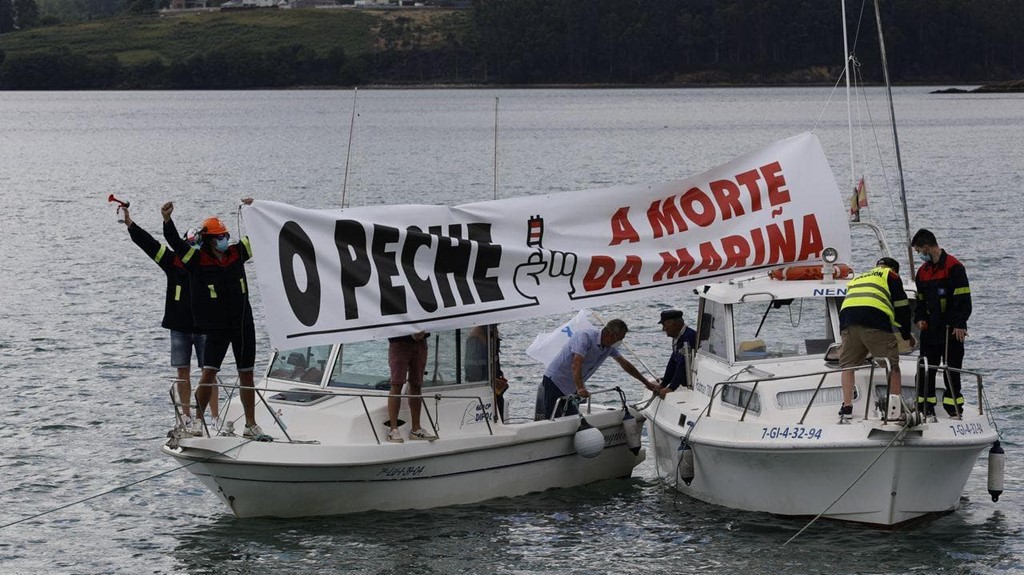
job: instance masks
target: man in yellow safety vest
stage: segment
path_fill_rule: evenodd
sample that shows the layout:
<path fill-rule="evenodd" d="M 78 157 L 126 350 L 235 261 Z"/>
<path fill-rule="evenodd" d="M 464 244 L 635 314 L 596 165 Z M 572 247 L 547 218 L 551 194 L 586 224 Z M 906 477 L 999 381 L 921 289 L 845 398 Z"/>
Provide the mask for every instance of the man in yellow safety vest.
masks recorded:
<path fill-rule="evenodd" d="M 840 325 L 842 340 L 842 348 L 840 354 L 840 367 L 846 369 L 862 363 L 870 353 L 876 359 L 886 358 L 889 363 L 889 393 L 898 397 L 901 389 L 900 378 L 898 342 L 893 331 L 893 325 L 898 327 L 903 338 L 909 340 L 912 348 L 916 343 L 911 333 L 911 312 L 908 299 L 899 276 L 899 263 L 892 258 L 882 257 L 876 264 L 875 268 L 857 276 L 848 283 L 847 290 L 840 312 Z M 852 370 L 842 371 L 842 385 L 843 403 L 839 413 L 842 421 L 848 420 L 852 415 L 852 408 L 855 376 Z"/>

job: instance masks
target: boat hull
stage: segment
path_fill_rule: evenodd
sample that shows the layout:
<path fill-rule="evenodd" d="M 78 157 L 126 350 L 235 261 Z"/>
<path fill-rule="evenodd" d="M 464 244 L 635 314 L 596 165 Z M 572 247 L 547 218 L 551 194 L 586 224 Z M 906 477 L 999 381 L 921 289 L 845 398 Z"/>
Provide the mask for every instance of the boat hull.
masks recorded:
<path fill-rule="evenodd" d="M 652 440 L 658 474 L 681 492 L 698 500 L 737 509 L 789 516 L 822 516 L 833 519 L 886 526 L 894 525 L 929 514 L 951 511 L 957 507 L 964 487 L 981 451 L 988 447 L 991 438 L 987 435 L 960 442 L 926 439 L 927 429 L 906 432 L 898 438 L 899 428 L 889 424 L 889 430 L 874 429 L 866 439 L 833 442 L 817 445 L 770 445 L 731 440 L 727 442 L 694 434 L 688 440 L 693 451 L 694 477 L 688 486 L 680 477 L 681 427 L 659 426 L 655 421 Z M 752 432 L 760 435 L 760 426 Z"/>
<path fill-rule="evenodd" d="M 645 452 L 633 453 L 626 445 L 621 423 L 600 428 L 605 437 L 605 447 L 598 456 L 587 459 L 576 453 L 573 438 L 578 420 L 534 423 L 551 428 L 550 433 L 532 433 L 532 439 L 498 434 L 475 439 L 364 446 L 327 447 L 248 443 L 229 437 L 181 441 L 178 447 L 165 446 L 163 450 L 183 463 L 239 517 L 295 517 L 344 514 L 375 510 L 421 509 L 464 504 L 630 476 L 633 468 L 643 460 Z M 302 452 L 313 454 L 320 464 L 302 463 Z M 220 457 L 215 454 L 231 449 L 233 444 L 242 445 L 236 451 Z M 300 451 L 300 456 L 280 456 L 287 451 Z"/>

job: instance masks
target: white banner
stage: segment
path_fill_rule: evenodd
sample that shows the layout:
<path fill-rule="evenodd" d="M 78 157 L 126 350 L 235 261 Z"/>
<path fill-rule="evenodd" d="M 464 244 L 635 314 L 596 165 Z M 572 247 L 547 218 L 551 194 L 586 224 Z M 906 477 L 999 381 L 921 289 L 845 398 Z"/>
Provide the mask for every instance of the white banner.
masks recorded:
<path fill-rule="evenodd" d="M 256 271 L 272 346 L 281 349 L 324 343 L 353 341 L 532 317 L 677 292 L 687 284 L 722 280 L 794 262 L 818 260 L 824 247 L 836 247 L 843 262 L 850 257 L 850 236 L 845 207 L 816 135 L 804 134 L 772 144 L 698 176 L 664 184 L 627 186 L 472 203 L 454 207 L 426 205 L 373 206 L 331 210 L 308 210 L 260 200 L 242 209 L 254 252 Z"/>

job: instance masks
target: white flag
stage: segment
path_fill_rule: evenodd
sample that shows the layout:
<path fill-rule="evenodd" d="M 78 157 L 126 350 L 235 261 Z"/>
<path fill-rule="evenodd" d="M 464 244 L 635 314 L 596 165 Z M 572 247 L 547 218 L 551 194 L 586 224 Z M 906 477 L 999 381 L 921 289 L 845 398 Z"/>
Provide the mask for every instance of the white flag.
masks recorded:
<path fill-rule="evenodd" d="M 593 329 L 594 327 L 587 317 L 591 312 L 583 308 L 575 317 L 552 332 L 537 335 L 532 344 L 527 348 L 526 353 L 532 358 L 542 363 L 546 366 L 552 362 L 572 336 L 577 331 L 585 329 Z"/>

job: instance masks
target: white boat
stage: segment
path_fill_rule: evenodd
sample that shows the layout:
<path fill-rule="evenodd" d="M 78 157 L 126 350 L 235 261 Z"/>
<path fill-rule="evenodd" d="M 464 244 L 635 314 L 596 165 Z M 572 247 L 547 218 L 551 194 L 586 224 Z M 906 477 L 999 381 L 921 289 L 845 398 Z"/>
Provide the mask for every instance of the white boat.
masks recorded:
<path fill-rule="evenodd" d="M 649 435 L 658 475 L 681 492 L 699 500 L 736 509 L 790 516 L 822 517 L 885 526 L 956 508 L 967 480 L 981 452 L 993 444 L 998 436 L 980 400 L 984 391 L 980 374 L 962 370 L 965 396 L 977 401 L 966 404 L 960 419 L 941 413 L 931 424 L 912 411 L 906 421 L 887 419 L 888 368 L 870 363 L 856 369 L 856 390 L 852 422 L 842 424 L 837 414 L 842 402 L 838 359 L 839 310 L 849 278 L 832 280 L 831 264 L 824 264 L 822 279 L 781 281 L 765 275 L 708 286 L 699 292 L 698 343 L 689 361 L 688 384 L 660 399 L 656 397 L 641 411 L 650 423 Z M 917 354 L 909 351 L 901 356 L 903 410 L 916 403 Z"/>
<path fill-rule="evenodd" d="M 276 353 L 262 382 L 258 384 L 257 421 L 275 440 L 261 443 L 238 436 L 231 424 L 197 438 L 178 429 L 162 449 L 183 464 L 239 517 L 293 517 L 342 514 L 373 510 L 419 509 L 471 503 L 628 476 L 646 455 L 639 447 L 639 429 L 632 450 L 622 423 L 626 411 L 624 397 L 617 396 L 612 406 L 594 404 L 580 407 L 591 430 L 576 437 L 582 421 L 578 415 L 547 420 L 504 423 L 494 417 L 494 393 L 488 381 L 466 381 L 457 366 L 464 363 L 461 329 L 431 335 L 431 358 L 423 391 L 423 427 L 434 430 L 437 440 L 387 443 L 388 364 L 386 340 L 306 347 Z M 223 414 L 228 421 L 241 416 L 241 405 L 235 397 Z M 410 420 L 406 400 L 399 419 Z"/>
<path fill-rule="evenodd" d="M 1001 491 L 1002 453 L 990 414 L 983 410 L 984 394 L 981 374 L 960 369 L 968 402 L 958 418 L 941 413 L 934 422 L 915 411 L 919 373 L 918 356 L 907 348 L 901 357 L 902 400 L 888 394 L 888 366 L 870 362 L 855 370 L 856 391 L 851 422 L 841 422 L 838 412 L 842 402 L 838 361 L 839 311 L 850 275 L 834 280 L 832 262 L 802 268 L 821 279 L 776 280 L 763 273 L 746 279 L 705 286 L 699 293 L 698 343 L 688 363 L 688 384 L 660 399 L 655 397 L 641 412 L 651 421 L 650 437 L 659 476 L 688 496 L 725 507 L 790 516 L 820 517 L 887 526 L 926 515 L 954 510 L 980 453 L 990 446 L 989 489 L 995 501 Z M 868 233 L 853 245 L 859 271 L 869 270 L 880 256 L 892 256 L 879 227 L 859 223 Z M 890 90 L 889 107 L 905 225 L 909 226 Z M 883 70 L 888 87 L 884 42 L 879 32 Z M 845 76 L 850 90 L 850 55 Z M 948 368 L 938 365 L 940 383 Z M 913 298 L 914 285 L 904 287 Z M 874 12 L 880 28 L 878 3 Z"/>

